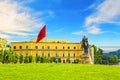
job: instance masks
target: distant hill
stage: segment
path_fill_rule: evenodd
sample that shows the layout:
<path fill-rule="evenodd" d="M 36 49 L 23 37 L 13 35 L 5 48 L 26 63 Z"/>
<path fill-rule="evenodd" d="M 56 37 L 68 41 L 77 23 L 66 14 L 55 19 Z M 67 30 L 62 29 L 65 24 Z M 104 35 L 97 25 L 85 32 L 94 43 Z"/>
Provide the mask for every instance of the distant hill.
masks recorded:
<path fill-rule="evenodd" d="M 112 56 L 117 55 L 120 60 L 120 49 L 119 49 L 115 51 L 112 51 L 105 55 Z"/>

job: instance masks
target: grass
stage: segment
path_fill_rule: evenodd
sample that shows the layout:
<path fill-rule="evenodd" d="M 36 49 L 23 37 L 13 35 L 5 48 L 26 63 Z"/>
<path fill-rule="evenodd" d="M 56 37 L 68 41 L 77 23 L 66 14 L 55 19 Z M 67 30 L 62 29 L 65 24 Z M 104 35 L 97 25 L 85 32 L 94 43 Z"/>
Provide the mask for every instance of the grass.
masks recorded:
<path fill-rule="evenodd" d="M 0 64 L 0 80 L 120 80 L 120 66 L 113 66 L 97 65 L 80 64 Z"/>

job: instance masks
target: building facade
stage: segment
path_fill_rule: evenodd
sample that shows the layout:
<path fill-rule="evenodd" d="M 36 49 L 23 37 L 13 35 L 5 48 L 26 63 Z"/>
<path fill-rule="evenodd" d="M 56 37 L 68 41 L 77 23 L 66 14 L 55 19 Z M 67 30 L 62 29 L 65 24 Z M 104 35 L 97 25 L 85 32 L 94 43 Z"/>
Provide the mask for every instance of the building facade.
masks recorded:
<path fill-rule="evenodd" d="M 82 43 L 69 43 L 68 40 L 43 40 L 38 43 L 35 42 L 35 40 L 33 40 L 29 42 L 12 42 L 11 45 L 11 50 L 12 50 L 14 54 L 19 54 L 17 55 L 21 54 L 25 56 L 30 55 L 35 56 L 33 57 L 37 56 L 50 57 L 55 57 L 57 60 L 57 58 L 61 58 L 62 63 L 63 61 L 67 62 L 65 61 L 69 58 L 71 63 L 75 61 L 76 59 L 80 59 L 81 55 L 85 54 L 84 53 L 84 49 L 82 47 Z"/>

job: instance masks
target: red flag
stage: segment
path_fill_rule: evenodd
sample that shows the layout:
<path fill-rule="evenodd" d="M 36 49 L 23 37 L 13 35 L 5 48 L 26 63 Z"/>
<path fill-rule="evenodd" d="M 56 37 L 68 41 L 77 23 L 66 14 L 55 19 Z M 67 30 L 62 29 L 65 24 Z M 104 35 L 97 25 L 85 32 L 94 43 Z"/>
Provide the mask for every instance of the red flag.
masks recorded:
<path fill-rule="evenodd" d="M 46 25 L 44 25 L 44 26 L 40 31 L 37 38 L 36 43 L 37 43 L 45 37 L 46 37 Z"/>

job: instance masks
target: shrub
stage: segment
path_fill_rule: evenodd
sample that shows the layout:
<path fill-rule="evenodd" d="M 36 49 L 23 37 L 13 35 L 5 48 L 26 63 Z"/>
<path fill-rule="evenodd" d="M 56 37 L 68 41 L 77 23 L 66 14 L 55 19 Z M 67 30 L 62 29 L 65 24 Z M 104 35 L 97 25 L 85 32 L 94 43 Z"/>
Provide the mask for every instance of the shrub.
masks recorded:
<path fill-rule="evenodd" d="M 20 54 L 19 61 L 21 64 L 23 61 L 23 56 L 24 55 Z"/>
<path fill-rule="evenodd" d="M 29 63 L 32 63 L 33 61 L 33 56 L 31 55 L 27 56 L 29 57 Z"/>
<path fill-rule="evenodd" d="M 30 57 L 26 56 L 24 58 L 24 63 L 28 63 L 29 62 L 29 58 Z"/>

